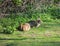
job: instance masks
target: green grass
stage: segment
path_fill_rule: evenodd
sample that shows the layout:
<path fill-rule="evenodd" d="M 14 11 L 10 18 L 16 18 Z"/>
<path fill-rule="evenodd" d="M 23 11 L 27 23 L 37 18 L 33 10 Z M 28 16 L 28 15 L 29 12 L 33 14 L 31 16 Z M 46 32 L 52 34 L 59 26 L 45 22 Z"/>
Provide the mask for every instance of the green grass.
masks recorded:
<path fill-rule="evenodd" d="M 38 28 L 33 28 L 29 31 L 25 32 L 20 31 L 16 31 L 12 34 L 1 34 L 0 32 L 0 46 L 59 46 L 60 44 L 60 23 L 44 23 Z"/>
<path fill-rule="evenodd" d="M 15 41 L 11 40 L 7 40 L 5 41 L 1 41 L 0 46 L 59 46 L 60 44 L 60 42 L 41 42 L 36 40 L 32 41 L 22 40 L 24 41 L 20 40 L 13 40 Z"/>

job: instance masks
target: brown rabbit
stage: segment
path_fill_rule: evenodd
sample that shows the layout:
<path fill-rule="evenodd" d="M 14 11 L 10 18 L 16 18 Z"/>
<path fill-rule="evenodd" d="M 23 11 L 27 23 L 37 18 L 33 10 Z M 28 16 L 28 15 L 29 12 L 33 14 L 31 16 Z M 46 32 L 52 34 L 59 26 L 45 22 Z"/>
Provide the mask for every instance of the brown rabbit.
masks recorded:
<path fill-rule="evenodd" d="M 20 27 L 21 30 L 24 31 L 29 31 L 30 30 L 30 26 L 29 23 L 24 23 L 26 24 L 21 24 Z"/>

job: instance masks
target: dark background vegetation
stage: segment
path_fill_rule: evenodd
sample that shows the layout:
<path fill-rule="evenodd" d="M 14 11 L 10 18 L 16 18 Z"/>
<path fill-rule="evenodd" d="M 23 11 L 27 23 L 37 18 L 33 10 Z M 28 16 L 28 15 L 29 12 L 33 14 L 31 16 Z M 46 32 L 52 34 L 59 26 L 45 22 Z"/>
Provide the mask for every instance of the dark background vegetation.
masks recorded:
<path fill-rule="evenodd" d="M 27 22 L 30 20 L 37 20 L 35 19 L 39 18 L 44 22 L 52 22 L 57 23 L 55 22 L 59 23 L 58 19 L 59 21 L 60 19 L 60 0 L 0 0 L 0 29 L 1 31 L 0 32 L 10 33 L 16 30 L 16 26 L 17 28 L 19 24 Z"/>

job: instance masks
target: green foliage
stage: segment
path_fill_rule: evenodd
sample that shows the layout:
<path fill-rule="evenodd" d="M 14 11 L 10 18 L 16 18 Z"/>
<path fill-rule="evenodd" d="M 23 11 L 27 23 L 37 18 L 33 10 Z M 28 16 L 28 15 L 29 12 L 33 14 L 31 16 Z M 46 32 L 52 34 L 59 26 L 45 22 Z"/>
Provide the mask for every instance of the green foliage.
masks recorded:
<path fill-rule="evenodd" d="M 40 14 L 40 19 L 41 17 L 42 21 L 47 22 L 52 22 L 53 20 L 52 18 L 51 20 L 51 15 L 49 14 L 43 13 L 45 14 Z"/>
<path fill-rule="evenodd" d="M 60 0 L 54 0 L 54 3 L 58 3 Z"/>
<path fill-rule="evenodd" d="M 21 5 L 22 1 L 23 0 L 13 0 L 13 2 L 17 5 Z"/>
<path fill-rule="evenodd" d="M 9 18 L 10 19 L 4 18 L 2 19 L 0 19 L 0 21 L 2 25 L 3 27 L 4 25 L 4 27 L 12 24 L 12 20 Z"/>
<path fill-rule="evenodd" d="M 1 20 L 0 18 L 0 23 L 1 25 L 0 28 L 1 26 L 0 30 L 3 32 L 1 33 L 6 33 L 9 34 L 7 33 L 12 33 L 16 30 L 17 24 L 18 26 L 17 21 L 16 23 L 13 19 L 9 18 L 2 18 Z"/>
<path fill-rule="evenodd" d="M 52 11 L 51 12 L 52 18 L 57 19 L 55 18 L 60 19 L 60 8 L 54 8 L 50 10 Z"/>
<path fill-rule="evenodd" d="M 3 27 L 4 26 L 0 25 L 0 33 L 4 32 L 3 31 Z"/>
<path fill-rule="evenodd" d="M 0 5 L 2 2 L 2 0 L 0 0 Z"/>
<path fill-rule="evenodd" d="M 12 34 L 13 33 L 15 29 L 13 27 L 9 26 L 5 27 L 4 26 L 3 33 L 9 34 Z"/>
<path fill-rule="evenodd" d="M 60 19 L 60 8 L 56 6 L 53 5 L 52 7 L 48 7 L 46 11 L 48 11 L 46 13 L 50 14 L 53 20 L 54 19 Z"/>
<path fill-rule="evenodd" d="M 9 26 L 4 27 L 0 25 L 0 33 L 8 34 L 12 34 L 16 29 L 16 28 Z"/>

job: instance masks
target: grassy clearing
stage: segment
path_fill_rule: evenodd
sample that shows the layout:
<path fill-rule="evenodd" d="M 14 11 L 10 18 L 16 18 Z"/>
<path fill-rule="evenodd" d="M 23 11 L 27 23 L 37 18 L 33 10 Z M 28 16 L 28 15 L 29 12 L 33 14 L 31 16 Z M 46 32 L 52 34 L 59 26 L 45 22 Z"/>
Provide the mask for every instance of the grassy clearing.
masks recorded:
<path fill-rule="evenodd" d="M 7 40 L 5 41 L 1 41 L 0 45 L 3 46 L 59 46 L 60 44 L 60 42 L 42 42 L 34 40 L 34 41 L 21 40 Z"/>
<path fill-rule="evenodd" d="M 29 31 L 26 32 L 16 31 L 12 34 L 1 34 L 0 32 L 0 45 L 3 46 L 59 46 L 60 44 L 60 24 L 58 23 L 59 24 L 55 23 L 44 23 L 38 28 L 33 28 Z"/>
<path fill-rule="evenodd" d="M 14 38 L 12 39 L 19 38 L 39 38 L 52 37 L 58 37 L 59 36 L 60 38 L 59 33 L 60 35 L 60 24 L 55 24 L 57 23 L 53 24 L 55 23 L 50 24 L 52 23 L 44 23 L 38 28 L 33 28 L 29 31 L 24 32 L 20 31 L 16 31 L 12 34 L 1 34 L 0 32 L 0 38 Z"/>

